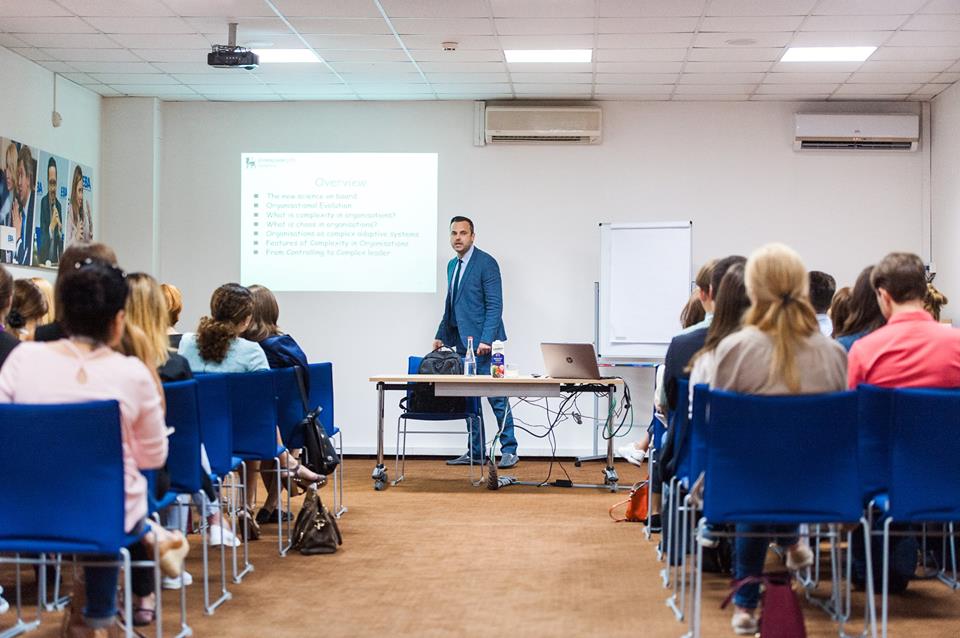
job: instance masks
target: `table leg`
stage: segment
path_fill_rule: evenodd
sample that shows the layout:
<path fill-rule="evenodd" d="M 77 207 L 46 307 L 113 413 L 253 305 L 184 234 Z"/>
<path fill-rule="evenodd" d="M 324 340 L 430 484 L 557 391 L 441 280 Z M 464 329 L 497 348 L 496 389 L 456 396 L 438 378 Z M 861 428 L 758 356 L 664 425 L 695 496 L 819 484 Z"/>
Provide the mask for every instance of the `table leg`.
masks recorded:
<path fill-rule="evenodd" d="M 388 480 L 387 473 L 384 463 L 384 420 L 385 398 L 385 384 L 381 382 L 377 384 L 378 400 L 377 460 L 377 464 L 372 474 L 375 490 L 380 491 L 386 489 Z"/>
<path fill-rule="evenodd" d="M 619 478 L 614 465 L 614 436 L 613 438 L 614 400 L 615 386 L 608 386 L 608 398 L 606 428 L 607 446 L 606 457 L 607 465 L 604 471 L 604 484 L 610 486 L 611 491 L 616 492 L 618 488 L 618 484 Z"/>

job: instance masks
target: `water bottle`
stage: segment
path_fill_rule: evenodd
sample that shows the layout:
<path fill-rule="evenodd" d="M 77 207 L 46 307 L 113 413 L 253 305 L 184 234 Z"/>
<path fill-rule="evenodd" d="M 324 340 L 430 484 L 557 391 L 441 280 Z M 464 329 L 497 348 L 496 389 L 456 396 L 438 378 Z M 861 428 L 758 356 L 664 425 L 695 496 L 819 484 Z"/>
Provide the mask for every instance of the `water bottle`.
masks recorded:
<path fill-rule="evenodd" d="M 505 378 L 505 366 L 504 343 L 499 340 L 495 340 L 492 345 L 491 366 L 491 376 L 494 378 Z"/>
<path fill-rule="evenodd" d="M 477 366 L 476 357 L 473 344 L 473 338 L 471 335 L 468 340 L 467 350 L 464 359 L 464 376 L 475 376 L 477 372 Z"/>

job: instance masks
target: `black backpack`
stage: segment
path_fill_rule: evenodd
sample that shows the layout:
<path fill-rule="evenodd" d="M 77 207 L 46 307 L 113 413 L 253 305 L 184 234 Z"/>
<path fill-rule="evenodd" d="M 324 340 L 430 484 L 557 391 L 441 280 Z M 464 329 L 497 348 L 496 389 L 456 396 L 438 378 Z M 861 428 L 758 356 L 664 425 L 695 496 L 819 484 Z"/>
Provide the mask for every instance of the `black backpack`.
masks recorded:
<path fill-rule="evenodd" d="M 415 383 L 409 396 L 400 401 L 400 406 L 404 411 L 414 413 L 457 414 L 466 412 L 466 399 L 462 397 L 439 397 L 435 396 L 433 384 L 421 383 Z M 427 354 L 422 360 L 418 370 L 418 374 L 463 375 L 463 362 L 459 355 L 452 349 L 444 347 Z"/>
<path fill-rule="evenodd" d="M 302 431 L 304 439 L 303 452 L 299 461 L 312 472 L 323 475 L 332 474 L 340 463 L 340 459 L 336 449 L 320 420 L 320 407 L 311 410 L 309 407 L 307 393 L 303 376 L 304 372 L 300 366 L 294 366 L 295 374 L 305 415 L 298 426 Z"/>

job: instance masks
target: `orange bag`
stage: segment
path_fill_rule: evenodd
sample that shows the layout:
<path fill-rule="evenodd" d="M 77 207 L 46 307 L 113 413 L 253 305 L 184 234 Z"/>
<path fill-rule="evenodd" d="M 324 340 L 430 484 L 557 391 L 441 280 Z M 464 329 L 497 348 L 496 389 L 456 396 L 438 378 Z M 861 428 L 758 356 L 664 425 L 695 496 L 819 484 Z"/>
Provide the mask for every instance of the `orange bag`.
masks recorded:
<path fill-rule="evenodd" d="M 642 481 L 635 484 L 631 490 L 629 498 L 610 507 L 609 512 L 610 517 L 616 522 L 646 522 L 649 506 L 649 481 Z M 624 518 L 616 518 L 614 515 L 614 510 L 622 505 L 626 505 L 626 510 Z"/>

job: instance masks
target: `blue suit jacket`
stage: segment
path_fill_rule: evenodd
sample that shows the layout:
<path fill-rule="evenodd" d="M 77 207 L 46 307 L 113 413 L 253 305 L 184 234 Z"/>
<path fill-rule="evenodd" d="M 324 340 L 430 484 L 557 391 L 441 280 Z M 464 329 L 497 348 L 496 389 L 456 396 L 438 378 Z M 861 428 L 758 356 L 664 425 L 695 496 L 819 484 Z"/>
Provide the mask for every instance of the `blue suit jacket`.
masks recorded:
<path fill-rule="evenodd" d="M 474 251 L 461 277 L 457 297 L 453 302 L 461 343 L 453 343 L 453 330 L 449 324 L 449 298 L 452 288 L 452 281 L 458 258 L 451 259 L 447 266 L 448 290 L 444 308 L 444 314 L 435 338 L 443 341 L 444 345 L 466 347 L 467 337 L 473 336 L 475 349 L 480 343 L 491 344 L 495 340 L 507 340 L 502 317 L 503 304 L 501 275 L 497 261 L 492 256 L 474 247 Z"/>

